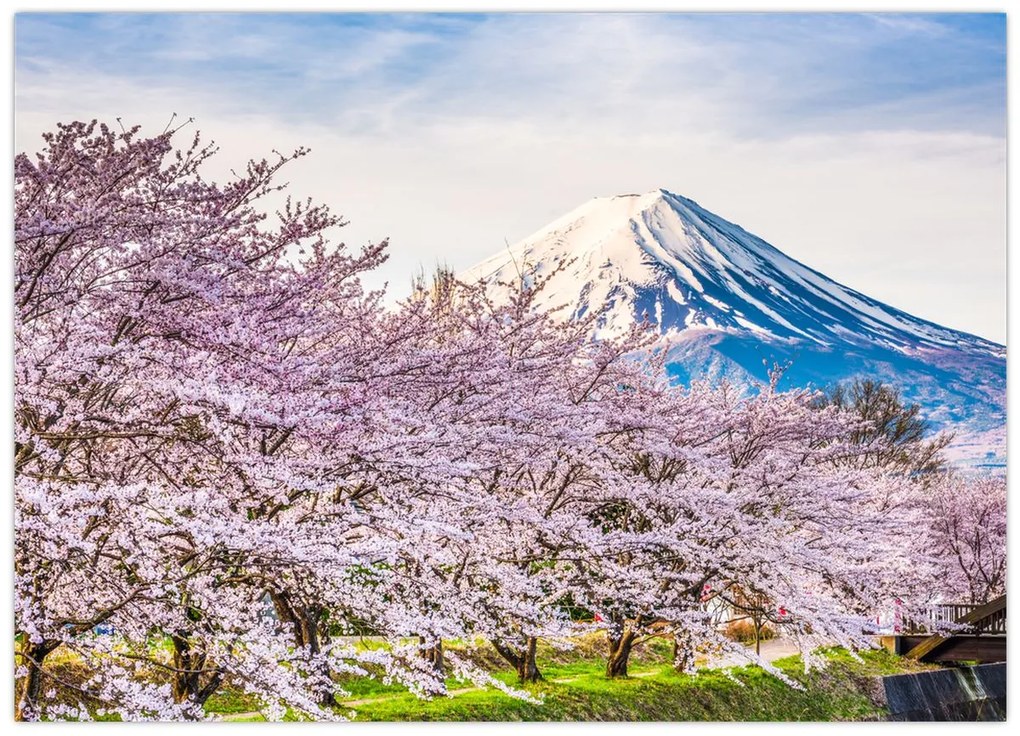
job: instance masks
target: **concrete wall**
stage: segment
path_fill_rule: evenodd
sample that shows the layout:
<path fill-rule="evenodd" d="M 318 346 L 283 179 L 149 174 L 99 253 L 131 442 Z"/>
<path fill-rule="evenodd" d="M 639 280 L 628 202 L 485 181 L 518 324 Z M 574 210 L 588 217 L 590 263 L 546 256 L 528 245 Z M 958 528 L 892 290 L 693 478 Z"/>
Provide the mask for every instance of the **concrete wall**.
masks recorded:
<path fill-rule="evenodd" d="M 893 676 L 883 678 L 884 692 L 890 720 L 905 721 L 993 721 L 1006 720 L 1006 663 L 998 663 L 966 667 L 950 668 L 919 673 Z"/>

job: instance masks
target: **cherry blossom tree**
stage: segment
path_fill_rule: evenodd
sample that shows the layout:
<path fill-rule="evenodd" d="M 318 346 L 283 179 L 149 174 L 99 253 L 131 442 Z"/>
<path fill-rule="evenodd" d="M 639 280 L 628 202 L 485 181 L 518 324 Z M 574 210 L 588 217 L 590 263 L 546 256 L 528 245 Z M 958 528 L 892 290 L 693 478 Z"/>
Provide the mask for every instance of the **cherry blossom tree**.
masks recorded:
<path fill-rule="evenodd" d="M 323 206 L 286 197 L 279 172 L 306 151 L 254 162 L 221 185 L 202 174 L 217 151 L 197 138 L 177 149 L 181 128 L 149 138 L 95 124 L 72 123 L 45 137 L 43 152 L 15 160 L 16 340 L 15 577 L 18 718 L 85 718 L 104 710 L 130 720 L 203 718 L 206 701 L 227 683 L 254 695 L 270 719 L 291 711 L 312 719 L 335 719 L 338 674 L 392 677 L 423 698 L 444 693 L 447 673 L 527 698 L 442 645 L 445 639 L 488 640 L 526 683 L 541 678 L 535 655 L 540 638 L 566 646 L 576 632 L 605 629 L 609 644 L 607 676 L 626 675 L 630 651 L 648 636 L 673 636 L 685 667 L 696 645 L 729 646 L 712 623 L 711 603 L 742 589 L 784 606 L 779 625 L 799 639 L 806 653 L 821 640 L 865 647 L 861 624 L 872 602 L 897 591 L 915 559 L 917 495 L 903 463 L 870 461 L 899 455 L 871 419 L 804 391 L 779 392 L 775 380 L 749 394 L 727 385 L 672 386 L 646 324 L 618 338 L 593 337 L 598 314 L 570 321 L 535 306 L 545 280 L 529 273 L 515 285 L 463 284 L 444 271 L 393 307 L 362 287 L 359 277 L 385 260 L 385 242 L 352 252 L 333 237 L 342 220 Z M 963 571 L 991 589 L 1004 574 L 986 538 L 954 536 Z M 85 673 L 71 682 L 47 661 L 59 647 L 74 655 Z M 384 638 L 385 646 L 368 652 L 339 635 L 357 628 Z M 94 635 L 98 625 L 113 626 L 115 636 Z M 575 621 L 579 609 L 599 620 Z"/>
<path fill-rule="evenodd" d="M 339 495 L 358 482 L 337 486 L 358 453 L 389 432 L 365 425 L 365 415 L 387 417 L 371 403 L 385 393 L 374 387 L 411 361 L 386 361 L 400 337 L 378 330 L 378 295 L 363 293 L 356 276 L 382 262 L 382 244 L 352 255 L 326 242 L 326 233 L 342 221 L 320 206 L 284 200 L 272 220 L 260 204 L 281 190 L 273 181 L 283 166 L 306 152 L 251 163 L 235 180 L 222 187 L 203 180 L 200 168 L 216 151 L 195 139 L 184 151 L 172 148 L 173 131 L 147 140 L 98 125 L 75 123 L 45 137 L 46 149 L 33 160 L 22 154 L 16 161 L 16 568 L 17 628 L 22 666 L 18 698 L 18 717 L 37 717 L 44 660 L 58 645 L 77 647 L 87 662 L 101 644 L 87 633 L 98 624 L 111 621 L 128 640 L 144 641 L 149 630 L 165 631 L 173 643 L 171 694 L 122 686 L 111 663 L 97 670 L 102 687 L 118 689 L 119 706 L 133 717 L 191 717 L 226 675 L 240 680 L 276 703 L 282 693 L 318 717 L 326 697 L 308 698 L 297 685 L 284 687 L 298 672 L 327 686 L 321 646 L 300 632 L 255 625 L 249 612 L 287 580 L 328 575 L 362 564 L 362 549 L 335 544 L 345 534 L 356 538 L 365 519 L 352 512 L 339 524 L 305 523 L 306 507 L 325 493 Z"/>
<path fill-rule="evenodd" d="M 570 590 L 557 556 L 577 549 L 588 523 L 575 517 L 574 501 L 594 498 L 598 467 L 606 462 L 606 452 L 598 440 L 601 427 L 599 397 L 619 397 L 621 380 L 632 382 L 646 369 L 627 357 L 645 341 L 639 329 L 623 340 L 594 344 L 588 337 L 591 324 L 558 321 L 533 307 L 544 280 L 535 278 L 513 290 L 510 299 L 496 303 L 483 286 L 458 283 L 449 275 L 440 273 L 429 288 L 422 288 L 412 308 L 428 310 L 433 326 L 419 352 L 439 355 L 445 382 L 416 393 L 428 413 L 427 426 L 440 426 L 458 438 L 450 446 L 462 454 L 455 458 L 466 469 L 438 499 L 433 489 L 416 497 L 425 504 L 408 515 L 427 520 L 439 509 L 444 519 L 460 518 L 461 534 L 450 534 L 446 527 L 436 544 L 408 548 L 425 556 L 406 563 L 415 572 L 407 580 L 431 579 L 430 585 L 445 591 L 440 600 L 451 620 L 459 620 L 468 632 L 488 639 L 525 682 L 541 678 L 534 655 L 538 637 L 561 638 L 577 630 L 559 603 Z"/>
<path fill-rule="evenodd" d="M 1006 591 L 1006 518 L 1007 486 L 1005 477 L 994 475 L 968 475 L 958 472 L 946 472 L 933 485 L 926 517 L 931 529 L 930 550 L 936 560 L 938 593 L 949 600 L 983 604 Z"/>
<path fill-rule="evenodd" d="M 702 593 L 710 583 L 713 597 L 724 596 L 730 588 L 751 588 L 785 607 L 784 628 L 801 642 L 805 656 L 819 643 L 833 640 L 850 647 L 870 646 L 863 632 L 872 602 L 888 595 L 909 558 L 909 489 L 900 476 L 841 461 L 863 448 L 848 439 L 859 420 L 835 408 L 819 409 L 811 392 L 777 392 L 774 380 L 749 397 L 726 387 L 687 392 L 672 425 L 683 428 L 672 449 L 642 458 L 630 498 L 620 497 L 607 518 L 607 532 L 620 552 L 608 558 L 620 568 L 604 582 L 622 581 L 617 591 L 607 590 L 603 617 L 611 622 L 608 676 L 625 675 L 631 648 L 646 637 L 670 633 L 685 642 L 702 642 L 732 648 L 714 628 Z M 695 417 L 686 428 L 682 419 Z"/>

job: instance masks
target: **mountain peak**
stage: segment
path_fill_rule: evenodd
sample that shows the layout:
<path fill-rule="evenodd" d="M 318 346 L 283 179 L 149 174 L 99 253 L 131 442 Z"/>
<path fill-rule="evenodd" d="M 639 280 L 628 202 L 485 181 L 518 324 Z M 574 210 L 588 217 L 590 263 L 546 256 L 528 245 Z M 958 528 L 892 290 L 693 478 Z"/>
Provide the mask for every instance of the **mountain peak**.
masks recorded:
<path fill-rule="evenodd" d="M 851 340 L 883 345 L 902 351 L 961 347 L 993 354 L 1005 354 L 999 345 L 916 318 L 842 285 L 791 258 L 763 240 L 698 205 L 695 201 L 660 188 L 646 193 L 593 198 L 513 246 L 464 273 L 466 279 L 513 283 L 519 273 L 552 274 L 541 298 L 545 306 L 569 306 L 568 314 L 578 317 L 593 311 L 603 312 L 598 326 L 604 333 L 620 333 L 636 321 L 649 318 L 664 333 L 697 328 L 748 333 L 765 339 L 806 341 L 827 347 Z"/>
<path fill-rule="evenodd" d="M 538 308 L 566 307 L 554 313 L 567 320 L 597 313 L 596 335 L 622 334 L 638 321 L 652 321 L 663 337 L 671 372 L 680 380 L 721 374 L 736 381 L 765 378 L 766 365 L 790 363 L 783 380 L 799 385 L 823 386 L 857 376 L 875 377 L 899 386 L 909 400 L 920 403 L 935 426 L 964 423 L 982 430 L 997 427 L 1005 418 L 1005 347 L 920 319 L 851 289 L 793 259 L 765 241 L 682 196 L 660 189 L 650 192 L 593 198 L 521 241 L 462 274 L 464 280 L 489 282 L 496 291 L 514 289 L 523 275 L 548 279 L 536 299 Z"/>

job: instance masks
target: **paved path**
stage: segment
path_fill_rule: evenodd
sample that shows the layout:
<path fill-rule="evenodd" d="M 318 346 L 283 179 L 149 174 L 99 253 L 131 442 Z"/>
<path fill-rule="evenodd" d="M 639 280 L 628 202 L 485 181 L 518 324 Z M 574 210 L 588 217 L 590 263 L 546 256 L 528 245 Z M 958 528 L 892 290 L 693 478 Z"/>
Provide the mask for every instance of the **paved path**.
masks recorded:
<path fill-rule="evenodd" d="M 761 642 L 760 655 L 765 661 L 769 662 L 800 653 L 795 642 L 789 639 L 770 639 Z M 747 660 L 733 653 L 727 653 L 722 655 L 707 659 L 704 663 L 699 663 L 698 668 L 723 668 L 750 664 Z M 748 649 L 753 651 L 753 645 L 749 645 Z"/>

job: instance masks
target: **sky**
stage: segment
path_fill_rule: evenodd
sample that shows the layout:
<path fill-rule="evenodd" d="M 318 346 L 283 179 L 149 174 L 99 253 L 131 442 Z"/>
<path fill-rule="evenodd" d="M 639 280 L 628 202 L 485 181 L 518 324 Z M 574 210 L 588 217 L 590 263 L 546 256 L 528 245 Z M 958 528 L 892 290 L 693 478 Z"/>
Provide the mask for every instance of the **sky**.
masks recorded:
<path fill-rule="evenodd" d="M 15 148 L 38 151 L 41 134 L 62 120 L 118 118 L 155 135 L 177 114 L 222 147 L 211 173 L 223 176 L 248 158 L 307 145 L 313 152 L 286 170 L 293 194 L 327 203 L 351 222 L 340 234 L 351 247 L 390 238 L 390 260 L 368 283 L 404 294 L 416 269 L 442 263 L 463 270 L 593 197 L 663 188 L 691 198 L 833 279 L 925 319 L 1005 343 L 1006 328 L 1006 21 L 1002 14 L 627 14 L 621 13 L 509 14 L 126 14 L 18 14 L 15 18 Z"/>

